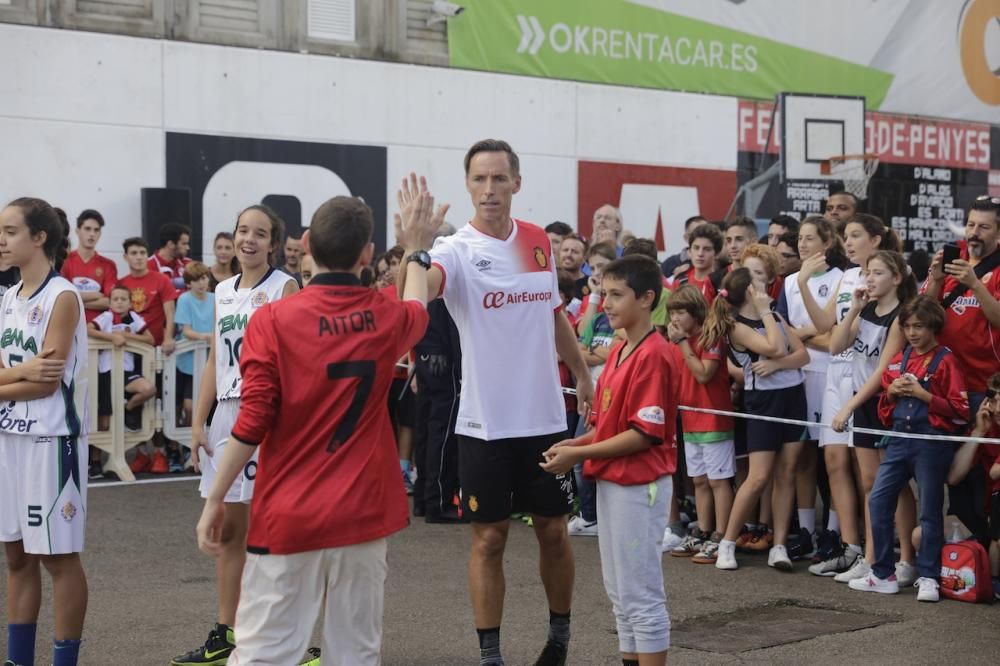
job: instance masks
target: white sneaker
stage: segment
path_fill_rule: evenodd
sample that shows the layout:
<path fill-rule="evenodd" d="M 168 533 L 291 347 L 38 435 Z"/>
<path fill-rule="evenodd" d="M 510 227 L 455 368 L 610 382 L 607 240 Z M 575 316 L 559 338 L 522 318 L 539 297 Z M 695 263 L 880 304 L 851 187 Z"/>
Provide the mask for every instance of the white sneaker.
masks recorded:
<path fill-rule="evenodd" d="M 787 553 L 786 547 L 782 545 L 775 545 L 770 549 L 768 557 L 768 566 L 784 572 L 789 572 L 793 571 L 793 565 Z"/>
<path fill-rule="evenodd" d="M 869 571 L 865 576 L 848 581 L 849 588 L 857 591 L 874 592 L 885 594 L 894 594 L 898 593 L 899 589 L 898 583 L 894 574 L 885 579 L 878 578 L 873 572 Z"/>
<path fill-rule="evenodd" d="M 715 568 L 723 570 L 735 570 L 739 567 L 735 557 L 736 546 L 735 542 L 720 542 L 715 563 Z"/>
<path fill-rule="evenodd" d="M 869 565 L 863 557 L 859 557 L 850 569 L 834 576 L 834 581 L 842 583 L 847 583 L 853 580 L 859 579 L 869 574 L 871 570 Z"/>
<path fill-rule="evenodd" d="M 823 577 L 833 577 L 840 573 L 844 573 L 854 566 L 860 555 L 854 550 L 845 545 L 840 551 L 834 554 L 827 560 L 809 566 L 808 570 L 811 574 Z"/>
<path fill-rule="evenodd" d="M 668 528 L 664 531 L 663 540 L 661 548 L 661 552 L 665 553 L 672 550 L 680 545 L 684 541 L 684 537 L 675 534 Z"/>
<path fill-rule="evenodd" d="M 913 585 L 918 588 L 917 600 L 923 602 L 935 602 L 939 601 L 939 583 L 935 579 L 924 577 L 919 577 Z"/>
<path fill-rule="evenodd" d="M 895 565 L 895 572 L 898 583 L 901 587 L 904 587 L 914 585 L 917 579 L 917 572 L 915 567 L 907 562 L 901 561 Z"/>
<path fill-rule="evenodd" d="M 570 536 L 598 536 L 598 525 L 597 521 L 590 522 L 586 521 L 580 516 L 576 516 L 569 521 L 568 526 L 568 532 Z"/>

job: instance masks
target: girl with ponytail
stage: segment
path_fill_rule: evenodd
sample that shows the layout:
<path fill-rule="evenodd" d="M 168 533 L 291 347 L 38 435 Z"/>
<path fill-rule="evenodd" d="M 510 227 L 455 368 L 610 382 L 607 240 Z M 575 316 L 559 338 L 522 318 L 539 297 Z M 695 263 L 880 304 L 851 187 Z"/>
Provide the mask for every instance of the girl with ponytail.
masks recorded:
<path fill-rule="evenodd" d="M 723 340 L 730 349 L 732 359 L 742 367 L 744 378 L 744 402 L 747 413 L 801 420 L 805 418 L 805 398 L 801 368 L 809 359 L 801 341 L 785 332 L 785 323 L 771 308 L 771 300 L 766 291 L 766 280 L 752 277 L 750 269 L 742 266 L 727 275 L 706 319 L 701 340 L 702 348 L 708 348 Z M 792 567 L 786 548 L 793 500 L 796 463 L 801 447 L 801 427 L 751 419 L 747 422 L 747 446 L 750 461 L 748 477 L 738 490 L 724 536 L 719 546 L 716 568 L 736 570 L 735 540 L 774 473 L 772 508 L 774 520 L 774 538 L 768 561 L 769 566 L 788 572 Z"/>

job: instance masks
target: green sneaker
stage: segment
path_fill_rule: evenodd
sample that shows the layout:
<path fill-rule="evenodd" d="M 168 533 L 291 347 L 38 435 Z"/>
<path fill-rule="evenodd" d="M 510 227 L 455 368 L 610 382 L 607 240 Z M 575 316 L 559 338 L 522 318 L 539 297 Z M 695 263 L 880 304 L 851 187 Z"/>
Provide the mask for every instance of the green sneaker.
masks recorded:
<path fill-rule="evenodd" d="M 300 662 L 299 666 L 320 666 L 321 662 L 321 649 L 316 647 L 308 648 L 307 652 L 309 656 L 305 661 Z"/>
<path fill-rule="evenodd" d="M 225 666 L 231 654 L 235 648 L 235 637 L 232 628 L 218 623 L 215 628 L 211 631 L 204 645 L 183 655 L 174 658 L 170 666 Z"/>

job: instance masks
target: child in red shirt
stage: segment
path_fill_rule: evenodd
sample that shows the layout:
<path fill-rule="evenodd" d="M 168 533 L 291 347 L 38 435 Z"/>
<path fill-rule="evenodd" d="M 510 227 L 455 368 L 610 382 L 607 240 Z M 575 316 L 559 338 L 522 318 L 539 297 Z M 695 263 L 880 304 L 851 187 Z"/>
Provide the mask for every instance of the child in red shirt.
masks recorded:
<path fill-rule="evenodd" d="M 918 601 L 937 602 L 943 540 L 943 488 L 956 448 L 953 443 L 910 438 L 908 434 L 938 434 L 956 432 L 968 422 L 969 410 L 962 372 L 955 357 L 949 349 L 938 344 L 936 337 L 944 326 L 945 312 L 936 299 L 923 294 L 902 306 L 898 320 L 908 344 L 889 364 L 882 378 L 883 393 L 878 408 L 881 421 L 899 434 L 888 439 L 869 500 L 875 558 L 867 575 L 849 582 L 851 589 L 893 594 L 898 592 L 893 546 L 894 516 L 900 491 L 912 476 L 919 486 L 921 538 L 917 556 L 918 580 Z"/>
<path fill-rule="evenodd" d="M 668 344 L 653 328 L 650 315 L 662 293 L 659 267 L 654 260 L 634 254 L 611 262 L 603 271 L 604 309 L 614 329 L 626 331 L 626 340 L 615 345 L 597 385 L 592 430 L 577 438 L 560 442 L 545 452 L 542 467 L 553 474 L 566 474 L 576 463 L 584 462 L 584 474 L 596 478 L 598 521 L 602 528 L 598 535 L 604 583 L 612 601 L 623 662 L 636 662 L 644 654 L 643 664 L 665 664 L 671 629 L 662 578 L 661 545 L 669 510 L 677 454 L 675 438 L 676 403 L 667 396 L 676 395 L 677 378 L 672 372 Z"/>

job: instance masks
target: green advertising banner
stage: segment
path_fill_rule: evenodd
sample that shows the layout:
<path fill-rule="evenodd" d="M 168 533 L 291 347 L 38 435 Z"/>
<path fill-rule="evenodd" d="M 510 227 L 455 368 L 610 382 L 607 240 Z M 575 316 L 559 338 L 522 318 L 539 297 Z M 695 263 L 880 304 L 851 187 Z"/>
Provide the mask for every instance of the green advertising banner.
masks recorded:
<path fill-rule="evenodd" d="M 767 99 L 782 91 L 836 95 L 864 95 L 869 109 L 879 108 L 893 80 L 893 74 L 707 22 L 621 0 L 463 0 L 464 12 L 448 21 L 450 63 L 454 67 L 573 80 Z"/>

